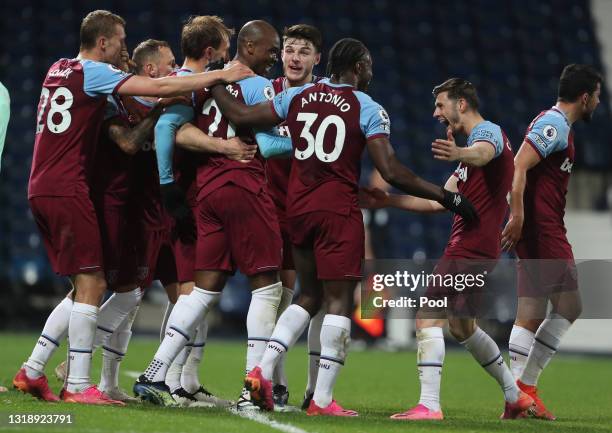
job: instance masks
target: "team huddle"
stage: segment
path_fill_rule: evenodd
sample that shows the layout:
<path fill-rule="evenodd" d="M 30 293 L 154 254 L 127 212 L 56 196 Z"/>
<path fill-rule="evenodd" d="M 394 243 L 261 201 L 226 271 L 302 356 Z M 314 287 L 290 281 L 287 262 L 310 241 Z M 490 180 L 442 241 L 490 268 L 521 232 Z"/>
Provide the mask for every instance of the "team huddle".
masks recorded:
<path fill-rule="evenodd" d="M 308 415 L 359 416 L 333 399 L 333 389 L 348 353 L 354 290 L 362 277 L 364 230 L 361 208 L 394 207 L 414 212 L 454 212 L 451 236 L 436 269 L 443 274 L 465 272 L 464 262 L 484 260 L 494 263 L 503 250 L 516 250 L 518 261 L 518 313 L 509 341 L 510 366 L 506 365 L 497 344 L 477 324 L 473 293 L 432 286 L 427 288 L 428 297 L 451 299 L 446 309 L 424 308 L 417 313 L 418 368 L 421 392 L 417 406 L 390 417 L 399 420 L 441 420 L 440 387 L 445 350 L 443 328 L 448 324 L 450 332 L 500 385 L 505 401 L 502 419 L 532 417 L 555 420 L 536 393 L 538 379 L 581 309 L 571 245 L 567 242 L 563 220 L 567 187 L 574 158 L 572 123 L 589 119 L 599 103 L 602 76 L 589 65 L 567 65 L 561 76 L 557 104 L 534 118 L 516 155 L 501 127 L 481 117 L 476 87 L 464 79 L 452 78 L 434 88 L 434 117 L 447 126 L 447 136 L 431 143 L 434 159 L 460 164 L 442 187 L 422 179 L 397 159 L 390 141 L 390 119 L 383 107 L 365 93 L 372 78 L 372 57 L 363 42 L 348 38 L 337 41 L 328 53 L 326 78 L 312 75 L 321 58 L 322 36 L 316 27 L 302 23 L 287 27 L 281 37 L 267 21 L 249 21 L 237 32 L 235 57 L 230 61 L 230 46 L 234 33 L 218 16 L 193 16 L 184 24 L 181 35 L 182 66 L 178 68 L 169 43 L 151 39 L 141 42 L 128 57 L 124 19 L 101 9 L 87 15 L 81 24 L 79 57 L 54 62 L 45 78 L 37 112 L 35 145 L 28 191 L 29 202 L 55 273 L 69 277 L 74 289 L 52 310 L 31 355 L 13 379 L 13 386 L 42 400 L 118 406 L 141 400 L 164 406 L 234 407 L 240 410 L 290 410 L 284 356 L 308 327 L 308 380 L 302 407 Z M 235 402 L 212 395 L 199 381 L 199 369 L 207 339 L 209 312 L 217 303 L 228 279 L 238 270 L 248 278 L 252 295 L 246 320 L 247 343 L 244 387 Z M 168 306 L 161 325 L 161 344 L 133 387 L 135 399 L 119 388 L 119 365 L 126 354 L 143 289 L 159 279 L 168 293 Z M 384 180 L 403 194 L 390 194 L 376 188 L 359 188 L 360 168 L 364 148 Z M 69 343 L 69 358 L 54 370 L 65 383 L 58 397 L 50 388 L 43 369 L 66 336 Z M 104 369 L 98 386 L 90 378 L 92 353 L 101 348 Z M 271 80 L 266 77 L 281 56 L 284 76 Z M 532 259 L 553 259 L 555 266 L 542 273 Z M 454 135 L 467 135 L 467 146 L 457 146 Z M 113 293 L 100 307 L 107 289 Z"/>

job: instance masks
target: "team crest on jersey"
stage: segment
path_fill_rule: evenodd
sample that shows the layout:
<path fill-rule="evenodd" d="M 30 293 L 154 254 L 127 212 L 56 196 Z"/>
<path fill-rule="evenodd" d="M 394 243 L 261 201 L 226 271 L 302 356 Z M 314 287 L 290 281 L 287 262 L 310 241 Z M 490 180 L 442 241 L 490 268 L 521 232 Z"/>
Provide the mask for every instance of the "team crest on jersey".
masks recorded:
<path fill-rule="evenodd" d="M 264 95 L 267 100 L 272 100 L 274 97 L 274 91 L 272 87 L 270 86 L 266 86 L 263 90 Z"/>
<path fill-rule="evenodd" d="M 550 125 L 548 125 L 544 127 L 543 132 L 544 137 L 547 141 L 551 142 L 555 140 L 557 136 L 557 130 L 554 126 Z"/>
<path fill-rule="evenodd" d="M 379 115 L 382 121 L 381 128 L 385 131 L 390 131 L 390 118 L 388 114 L 385 110 L 381 108 L 379 111 Z"/>

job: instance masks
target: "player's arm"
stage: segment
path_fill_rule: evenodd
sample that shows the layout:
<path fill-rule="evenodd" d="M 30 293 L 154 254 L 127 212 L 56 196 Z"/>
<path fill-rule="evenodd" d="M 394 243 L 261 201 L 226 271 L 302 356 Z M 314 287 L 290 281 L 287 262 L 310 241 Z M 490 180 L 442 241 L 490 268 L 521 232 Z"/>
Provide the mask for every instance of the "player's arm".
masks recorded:
<path fill-rule="evenodd" d="M 514 172 L 512 185 L 512 189 L 510 195 L 510 217 L 505 227 L 502 232 L 502 249 L 509 251 L 515 247 L 521 236 L 524 220 L 524 209 L 523 198 L 526 185 L 527 171 L 537 165 L 543 157 L 532 147 L 530 143 L 524 140 L 514 160 Z"/>
<path fill-rule="evenodd" d="M 285 157 L 285 158 L 290 156 L 293 149 L 292 142 L 290 137 L 282 136 L 279 134 L 277 130 L 264 131 L 256 132 L 255 137 L 261 154 L 264 158 Z"/>
<path fill-rule="evenodd" d="M 385 181 L 396 188 L 410 195 L 438 202 L 445 208 L 460 215 L 468 221 L 476 220 L 477 216 L 476 212 L 471 203 L 463 196 L 457 192 L 452 192 L 444 188 L 426 181 L 418 176 L 399 161 L 396 156 L 387 136 L 378 135 L 367 140 L 367 145 L 368 151 L 376 167 Z"/>
<path fill-rule="evenodd" d="M 121 150 L 128 154 L 133 155 L 141 148 L 145 141 L 151 137 L 154 128 L 164 108 L 179 101 L 181 98 L 170 98 L 166 99 L 160 99 L 158 102 L 140 122 L 133 128 L 126 127 L 124 122 L 116 118 L 107 120 L 106 130 L 107 136 L 121 148 Z"/>
<path fill-rule="evenodd" d="M 237 137 L 233 137 L 227 140 L 210 136 L 191 123 L 185 123 L 178 131 L 176 135 L 176 145 L 187 150 L 197 152 L 220 153 L 233 160 L 246 161 L 252 160 L 257 150 L 257 145 L 246 144 Z"/>
<path fill-rule="evenodd" d="M 211 90 L 213 96 L 217 104 L 225 117 L 231 122 L 240 127 L 248 127 L 269 128 L 280 123 L 282 120 L 270 105 L 269 101 L 253 105 L 246 105 L 232 96 L 224 86 L 220 85 L 216 85 Z"/>
<path fill-rule="evenodd" d="M 432 150 L 435 159 L 452 162 L 453 161 L 459 161 L 467 165 L 480 167 L 485 165 L 495 157 L 495 147 L 491 142 L 485 141 L 477 141 L 468 147 L 463 147 L 457 146 L 451 130 L 447 127 L 447 139 L 436 139 L 432 144 Z"/>
<path fill-rule="evenodd" d="M 443 212 L 448 210 L 437 201 L 409 195 L 399 194 L 391 194 L 376 188 L 361 188 L 359 196 L 360 202 L 360 206 L 366 208 L 374 208 L 391 207 L 403 210 L 420 213 L 434 213 Z M 457 183 L 457 177 L 453 175 L 447 181 L 444 187 L 447 191 L 458 192 Z"/>
<path fill-rule="evenodd" d="M 254 75 L 250 68 L 238 62 L 234 62 L 225 69 L 199 73 L 182 76 L 170 76 L 156 79 L 142 76 L 131 76 L 117 89 L 117 93 L 124 95 L 151 96 L 157 96 L 164 97 L 180 95 L 200 89 L 213 86 L 218 84 L 235 82 Z"/>

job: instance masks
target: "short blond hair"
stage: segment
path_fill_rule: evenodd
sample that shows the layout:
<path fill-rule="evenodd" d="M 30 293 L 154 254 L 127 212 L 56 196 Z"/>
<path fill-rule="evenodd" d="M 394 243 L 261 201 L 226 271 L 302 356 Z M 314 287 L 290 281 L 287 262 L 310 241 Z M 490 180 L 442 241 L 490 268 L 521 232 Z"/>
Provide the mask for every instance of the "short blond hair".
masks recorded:
<path fill-rule="evenodd" d="M 115 34 L 116 24 L 125 27 L 126 23 L 123 18 L 106 10 L 96 10 L 89 13 L 82 21 L 80 29 L 80 39 L 81 49 L 91 49 L 95 47 L 98 37 L 103 36 L 109 38 Z"/>

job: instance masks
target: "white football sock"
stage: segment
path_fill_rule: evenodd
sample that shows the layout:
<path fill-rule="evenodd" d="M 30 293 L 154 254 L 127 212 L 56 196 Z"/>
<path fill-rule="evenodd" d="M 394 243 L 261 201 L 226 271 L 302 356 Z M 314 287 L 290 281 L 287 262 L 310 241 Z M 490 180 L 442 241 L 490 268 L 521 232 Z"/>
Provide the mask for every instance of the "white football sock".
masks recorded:
<path fill-rule="evenodd" d="M 205 318 L 197 327 L 191 350 L 185 363 L 183 366 L 180 379 L 181 387 L 190 393 L 195 393 L 201 386 L 199 379 L 199 369 L 203 356 L 204 348 L 207 340 L 208 326 L 207 318 Z"/>
<path fill-rule="evenodd" d="M 162 323 L 160 329 L 160 342 L 163 341 L 167 328 L 168 320 L 173 309 L 175 304 L 168 301 L 167 304 L 162 321 Z"/>
<path fill-rule="evenodd" d="M 24 365 L 27 376 L 33 380 L 43 375 L 44 368 L 53 354 L 67 334 L 73 302 L 72 300 L 66 297 L 53 310 L 48 317 L 41 334 L 33 350 L 31 355 Z"/>
<path fill-rule="evenodd" d="M 104 392 L 109 391 L 119 386 L 119 370 L 120 364 L 126 353 L 132 334 L 131 329 L 139 308 L 137 305 L 124 320 L 110 337 L 106 345 L 103 346 L 103 364 L 99 389 Z"/>
<path fill-rule="evenodd" d="M 193 334 L 197 323 L 199 323 L 208 312 L 209 308 L 217 301 L 220 296 L 220 292 L 214 292 L 208 291 L 195 287 L 190 295 L 180 295 L 168 321 L 169 325 L 165 337 L 157 351 L 154 358 L 145 371 L 144 375 L 149 380 L 154 382 L 165 381 L 167 370 Z"/>
<path fill-rule="evenodd" d="M 551 313 L 542 323 L 536 332 L 533 345 L 530 352 L 523 372 L 520 379 L 526 385 L 536 386 L 540 375 L 543 370 L 548 364 L 556 352 L 564 335 L 571 326 L 571 322 L 559 314 Z"/>
<path fill-rule="evenodd" d="M 106 344 L 109 337 L 117 328 L 136 306 L 140 304 L 143 292 L 139 287 L 131 291 L 123 293 L 114 293 L 100 308 L 98 316 L 97 328 L 94 343 L 94 349 Z"/>
<path fill-rule="evenodd" d="M 301 336 L 309 322 L 310 316 L 306 310 L 297 304 L 293 304 L 286 309 L 279 319 L 270 338 L 269 342 L 259 365 L 262 369 L 262 375 L 267 379 L 272 379 L 275 370 L 275 366 L 282 354 L 286 353 L 287 350 L 294 345 L 298 338 Z"/>
<path fill-rule="evenodd" d="M 336 315 L 326 314 L 323 321 L 321 332 L 321 348 L 320 365 L 315 389 L 313 399 L 316 405 L 322 408 L 326 407 L 331 403 L 333 396 L 333 389 L 341 368 L 344 364 L 349 341 L 350 341 L 351 320 L 347 317 Z"/>
<path fill-rule="evenodd" d="M 282 284 L 279 282 L 257 289 L 252 292 L 252 297 L 247 315 L 247 325 L 248 341 L 246 361 L 246 368 L 247 372 L 251 371 L 260 362 L 274 328 L 277 311 L 282 292 Z"/>
<path fill-rule="evenodd" d="M 511 332 L 509 340 L 509 362 L 511 370 L 515 379 L 519 379 L 523 371 L 530 351 L 533 344 L 535 334 L 529 330 L 520 326 L 514 325 Z"/>
<path fill-rule="evenodd" d="M 80 392 L 91 385 L 90 374 L 93 344 L 96 327 L 96 321 L 99 307 L 82 303 L 74 302 L 71 313 L 68 333 L 69 343 L 69 357 L 67 383 L 66 387 L 69 392 Z"/>
<path fill-rule="evenodd" d="M 276 364 L 274 371 L 273 377 L 273 381 L 274 385 L 281 385 L 287 387 L 288 383 L 285 369 L 286 355 L 285 351 L 280 357 Z M 278 320 L 283 312 L 291 305 L 293 298 L 294 291 L 287 287 L 283 287 L 281 299 L 278 308 L 277 317 L 276 321 L 278 322 Z"/>
<path fill-rule="evenodd" d="M 421 388 L 419 403 L 436 412 L 441 410 L 440 405 L 440 387 L 442 370 L 445 354 L 445 345 L 442 327 L 428 327 L 416 331 L 418 345 L 417 358 L 417 367 Z"/>
<path fill-rule="evenodd" d="M 189 340 L 185 345 L 179 353 L 172 362 L 166 374 L 165 381 L 169 388 L 172 393 L 181 387 L 181 377 L 183 368 L 192 349 L 193 340 Z"/>
<path fill-rule="evenodd" d="M 519 395 L 519 390 L 516 384 L 514 377 L 505 363 L 498 347 L 494 340 L 481 329 L 477 327 L 473 335 L 461 343 L 490 375 L 498 382 L 504 392 L 505 400 L 512 403 L 517 402 Z"/>
<path fill-rule="evenodd" d="M 311 319 L 309 327 L 307 340 L 308 348 L 309 364 L 306 391 L 305 391 L 308 395 L 313 394 L 315 389 L 317 380 L 321 350 L 321 344 L 320 337 L 323 320 L 325 316 L 325 311 L 322 307 Z"/>

